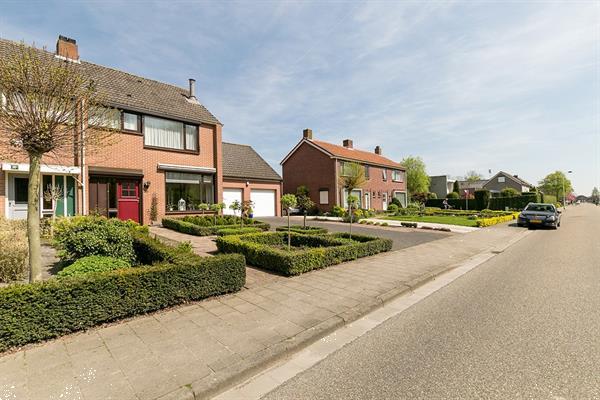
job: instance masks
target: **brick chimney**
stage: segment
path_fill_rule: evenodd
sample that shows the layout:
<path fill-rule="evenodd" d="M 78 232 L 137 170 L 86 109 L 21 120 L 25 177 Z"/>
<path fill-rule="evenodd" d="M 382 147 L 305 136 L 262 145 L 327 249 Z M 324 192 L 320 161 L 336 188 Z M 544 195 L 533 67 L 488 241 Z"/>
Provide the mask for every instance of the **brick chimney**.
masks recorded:
<path fill-rule="evenodd" d="M 376 153 L 374 154 L 381 155 L 382 155 L 382 150 L 380 146 L 376 146 L 374 152 Z"/>
<path fill-rule="evenodd" d="M 346 139 L 344 140 L 343 141 L 343 147 L 350 149 L 353 149 L 353 141 L 350 139 Z"/>
<path fill-rule="evenodd" d="M 312 129 L 308 129 L 308 128 L 303 130 L 303 138 L 305 139 L 312 140 L 313 138 L 313 134 Z"/>
<path fill-rule="evenodd" d="M 69 61 L 80 62 L 77 43 L 75 39 L 70 38 L 60 35 L 59 36 L 56 46 L 56 52 L 55 56 L 59 58 L 64 59 Z"/>

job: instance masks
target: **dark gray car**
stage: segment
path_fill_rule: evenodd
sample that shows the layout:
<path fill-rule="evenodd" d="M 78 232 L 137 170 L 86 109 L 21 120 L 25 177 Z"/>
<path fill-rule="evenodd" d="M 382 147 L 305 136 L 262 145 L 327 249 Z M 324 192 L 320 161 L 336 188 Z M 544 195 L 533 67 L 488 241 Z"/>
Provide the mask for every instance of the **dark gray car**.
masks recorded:
<path fill-rule="evenodd" d="M 517 226 L 540 227 L 550 227 L 557 230 L 560 225 L 561 211 L 556 208 L 554 204 L 544 203 L 529 203 L 519 215 L 517 221 Z"/>

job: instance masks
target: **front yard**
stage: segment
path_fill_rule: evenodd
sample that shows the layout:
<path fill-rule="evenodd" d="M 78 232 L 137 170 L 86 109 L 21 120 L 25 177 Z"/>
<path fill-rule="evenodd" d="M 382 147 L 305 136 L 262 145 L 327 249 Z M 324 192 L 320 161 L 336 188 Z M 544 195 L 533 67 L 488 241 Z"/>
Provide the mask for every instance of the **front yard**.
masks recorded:
<path fill-rule="evenodd" d="M 437 216 L 426 216 L 407 215 L 403 216 L 387 216 L 382 219 L 391 220 L 411 222 L 420 222 L 435 223 L 453 225 L 472 227 L 477 227 L 477 220 L 471 219 L 465 216 L 453 216 L 451 215 L 447 216 L 443 215 Z"/>

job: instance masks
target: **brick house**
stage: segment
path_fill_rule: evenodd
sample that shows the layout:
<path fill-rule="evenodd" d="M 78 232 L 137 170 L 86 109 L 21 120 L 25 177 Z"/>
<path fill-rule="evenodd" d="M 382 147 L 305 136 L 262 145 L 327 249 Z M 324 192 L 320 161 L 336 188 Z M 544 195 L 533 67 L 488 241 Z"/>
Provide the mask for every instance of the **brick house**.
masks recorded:
<path fill-rule="evenodd" d="M 228 208 L 236 200 L 240 202 L 249 200 L 253 201 L 253 209 L 255 217 L 274 216 L 281 216 L 280 200 L 282 187 L 282 177 L 250 146 L 223 142 L 222 146 L 223 158 L 223 201 L 225 205 L 224 214 L 230 214 L 234 212 Z"/>
<path fill-rule="evenodd" d="M 386 210 L 394 197 L 399 199 L 404 207 L 407 203 L 405 169 L 402 165 L 383 156 L 381 147 L 377 146 L 373 153 L 353 148 L 353 141 L 349 139 L 344 140 L 342 146 L 314 139 L 312 130 L 305 129 L 301 140 L 281 162 L 283 175 L 283 193 L 296 193 L 298 186 L 305 185 L 309 190 L 309 195 L 318 208 L 324 212 L 331 211 L 335 205 L 346 207 L 347 192 L 339 185 L 339 177 L 343 174 L 346 163 L 355 162 L 364 166 L 367 181 L 362 187 L 355 190 L 353 194 L 359 198 L 359 204 L 361 208 L 381 210 Z"/>
<path fill-rule="evenodd" d="M 58 215 L 87 214 L 93 212 L 103 215 L 150 223 L 150 206 L 155 198 L 159 219 L 166 215 L 184 215 L 198 212 L 198 204 L 221 202 L 223 186 L 222 161 L 222 123 L 195 98 L 195 81 L 191 78 L 186 89 L 80 60 L 76 41 L 62 36 L 58 39 L 55 54 L 39 50 L 47 56 L 75 63 L 84 75 L 93 80 L 104 97 L 107 106 L 116 109 L 104 123 L 117 131 L 109 143 L 95 150 L 79 149 L 59 157 L 44 157 L 42 168 L 42 189 L 51 184 L 64 187 L 64 198 L 53 204 L 44 200 L 40 192 L 40 214 L 49 215 L 54 207 Z M 10 218 L 26 218 L 27 208 L 28 164 L 26 154 L 14 154 L 0 161 L 0 214 Z M 0 38 L 0 56 L 10 51 L 17 44 Z M 84 117 L 78 123 L 86 125 L 92 121 Z M 81 134 L 81 130 L 74 128 L 74 136 Z"/>

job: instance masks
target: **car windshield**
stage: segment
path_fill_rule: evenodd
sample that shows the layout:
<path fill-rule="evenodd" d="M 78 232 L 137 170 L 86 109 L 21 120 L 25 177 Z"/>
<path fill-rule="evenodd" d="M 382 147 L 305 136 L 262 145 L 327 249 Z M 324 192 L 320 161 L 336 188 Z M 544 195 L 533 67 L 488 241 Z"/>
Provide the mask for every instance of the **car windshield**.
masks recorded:
<path fill-rule="evenodd" d="M 527 206 L 525 210 L 528 211 L 549 212 L 554 212 L 555 210 L 554 206 L 549 204 L 531 204 Z"/>

